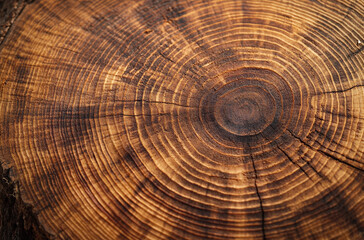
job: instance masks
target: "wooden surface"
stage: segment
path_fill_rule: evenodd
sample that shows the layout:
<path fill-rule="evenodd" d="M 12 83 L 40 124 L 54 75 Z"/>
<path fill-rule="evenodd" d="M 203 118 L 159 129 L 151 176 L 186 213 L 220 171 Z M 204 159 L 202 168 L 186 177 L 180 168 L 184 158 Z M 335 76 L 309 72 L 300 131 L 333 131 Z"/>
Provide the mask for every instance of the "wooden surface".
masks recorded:
<path fill-rule="evenodd" d="M 364 20 L 364 1 L 356 1 L 262 1 L 258 0 L 242 1 L 42 1 L 38 0 L 24 8 L 0 47 L 0 156 L 3 169 L 10 169 L 11 179 L 19 182 L 19 190 L 23 200 L 32 206 L 42 226 L 56 239 L 364 239 Z"/>
<path fill-rule="evenodd" d="M 0 2 L 0 44 L 3 42 L 12 25 L 15 21 L 16 19 L 22 11 L 25 6 L 27 2 L 28 1 L 22 0 L 4 0 Z"/>

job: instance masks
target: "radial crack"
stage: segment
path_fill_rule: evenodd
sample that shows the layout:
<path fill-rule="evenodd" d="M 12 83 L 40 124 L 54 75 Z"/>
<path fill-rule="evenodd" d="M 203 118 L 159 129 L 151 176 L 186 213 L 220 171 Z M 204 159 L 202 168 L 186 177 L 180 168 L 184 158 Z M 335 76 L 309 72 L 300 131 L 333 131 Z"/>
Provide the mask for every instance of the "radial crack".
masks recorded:
<path fill-rule="evenodd" d="M 364 45 L 360 47 L 360 48 L 353 52 L 348 55 L 349 58 L 351 58 L 357 55 L 363 51 L 364 51 Z"/>
<path fill-rule="evenodd" d="M 199 108 L 197 107 L 186 105 L 180 104 L 172 102 L 155 101 L 141 100 L 115 100 L 115 102 L 124 103 L 133 103 L 137 102 L 148 103 L 157 103 L 162 104 L 173 105 L 181 107 L 192 108 Z"/>
<path fill-rule="evenodd" d="M 359 84 L 354 86 L 353 86 L 347 89 L 336 90 L 334 91 L 323 92 L 320 94 L 326 94 L 339 93 L 343 93 L 359 87 L 364 87 L 364 84 Z"/>
<path fill-rule="evenodd" d="M 317 150 L 313 148 L 313 147 L 309 145 L 300 138 L 294 135 L 291 131 L 287 129 L 287 130 L 292 136 L 298 140 L 307 147 L 313 151 L 317 152 Z M 310 162 L 306 160 L 302 157 L 300 158 L 305 161 L 310 168 L 319 176 L 324 179 L 327 180 L 327 178 L 319 172 L 318 173 L 317 169 L 312 166 Z"/>
<path fill-rule="evenodd" d="M 286 156 L 289 161 L 297 167 L 311 180 L 313 180 L 310 177 L 302 167 L 295 162 L 293 160 L 284 150 L 277 145 L 277 148 Z"/>
<path fill-rule="evenodd" d="M 158 51 L 159 54 L 165 59 L 173 63 L 177 63 L 176 62 L 163 53 L 164 52 Z"/>
<path fill-rule="evenodd" d="M 146 117 L 159 116 L 163 116 L 172 115 L 169 113 L 158 113 L 154 114 L 117 114 L 121 116 L 133 117 L 146 116 Z"/>
<path fill-rule="evenodd" d="M 320 153 L 320 154 L 330 158 L 331 159 L 335 160 L 343 164 L 353 168 L 359 171 L 364 172 L 364 169 L 359 168 L 353 165 L 338 158 L 334 156 L 333 155 L 323 151 L 319 149 L 316 149 L 311 146 L 305 142 L 300 138 L 294 135 L 291 131 L 287 129 L 287 130 L 292 136 L 298 140 L 303 144 L 312 150 L 316 152 Z"/>
<path fill-rule="evenodd" d="M 326 109 L 322 109 L 321 112 L 329 114 L 335 116 L 346 118 L 362 119 L 364 119 L 364 118 L 359 117 L 352 115 L 348 114 L 346 115 L 342 113 L 337 113 L 330 111 Z"/>
<path fill-rule="evenodd" d="M 349 166 L 359 171 L 364 172 L 364 169 L 362 169 L 353 165 L 338 158 L 333 155 L 318 149 L 317 151 L 326 156 L 332 159 L 344 164 L 345 165 Z"/>
<path fill-rule="evenodd" d="M 257 171 L 255 166 L 253 157 L 251 156 L 252 165 L 254 170 L 255 180 L 254 178 L 254 183 L 256 191 L 259 201 L 262 216 L 261 217 L 261 222 L 263 238 L 264 240 L 266 239 L 265 226 L 265 220 L 264 213 L 263 202 L 260 194 L 258 188 L 257 184 L 257 180 L 258 176 Z"/>
<path fill-rule="evenodd" d="M 362 164 L 364 163 L 357 160 L 344 155 L 338 152 L 331 149 L 327 148 L 327 150 L 335 154 L 337 154 L 341 156 L 342 157 L 346 158 L 348 160 L 361 164 Z M 314 141 L 321 146 L 324 147 L 324 146 L 315 139 L 311 138 L 313 137 L 308 136 L 306 137 Z M 348 149 L 347 147 L 337 142 L 333 141 L 332 142 L 339 146 L 343 148 Z M 324 136 L 324 134 L 320 132 L 315 129 L 315 133 L 316 131 L 319 135 Z M 363 153 L 362 151 L 358 151 L 358 153 Z"/>

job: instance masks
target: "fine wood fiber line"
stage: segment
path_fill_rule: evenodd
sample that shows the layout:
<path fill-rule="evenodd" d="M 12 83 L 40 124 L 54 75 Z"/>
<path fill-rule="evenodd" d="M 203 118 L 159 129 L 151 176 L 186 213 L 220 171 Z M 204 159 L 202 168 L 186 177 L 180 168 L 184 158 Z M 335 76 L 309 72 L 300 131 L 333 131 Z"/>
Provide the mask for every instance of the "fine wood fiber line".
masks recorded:
<path fill-rule="evenodd" d="M 36 0 L 26 5 L 11 27 L 0 47 L 0 158 L 3 168 L 11 170 L 11 179 L 18 182 L 21 199 L 32 207 L 41 227 L 54 239 L 341 239 L 364 239 L 364 0 L 302 0 L 278 1 L 272 0 L 116 1 Z"/>

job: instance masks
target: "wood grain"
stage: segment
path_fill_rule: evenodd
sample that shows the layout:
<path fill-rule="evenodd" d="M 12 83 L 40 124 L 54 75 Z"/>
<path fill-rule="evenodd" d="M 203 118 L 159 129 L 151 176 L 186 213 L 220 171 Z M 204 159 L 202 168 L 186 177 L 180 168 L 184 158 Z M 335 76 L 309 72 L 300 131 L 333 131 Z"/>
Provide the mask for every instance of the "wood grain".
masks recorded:
<path fill-rule="evenodd" d="M 76 1 L 72 0 L 56 1 L 39 0 L 26 6 L 0 48 L 0 154 L 3 167 L 12 170 L 12 178 L 19 181 L 22 199 L 32 205 L 42 226 L 57 239 L 364 239 L 364 99 L 364 1 L 293 0 L 289 1 L 252 0 L 236 1 L 170 1 Z"/>

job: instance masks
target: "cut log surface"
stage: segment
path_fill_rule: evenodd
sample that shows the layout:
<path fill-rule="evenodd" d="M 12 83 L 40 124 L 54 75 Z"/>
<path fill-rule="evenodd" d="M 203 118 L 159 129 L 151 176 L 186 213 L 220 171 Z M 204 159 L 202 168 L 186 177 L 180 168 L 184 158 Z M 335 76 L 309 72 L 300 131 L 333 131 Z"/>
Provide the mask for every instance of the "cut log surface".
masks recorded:
<path fill-rule="evenodd" d="M 41 225 L 56 239 L 314 239 L 364 239 L 364 0 L 320 0 L 168 1 L 112 1 L 37 0 L 25 7 L 14 23 L 0 47 L 0 159 L 4 169 L 10 169 L 12 180 L 19 181 L 21 199 L 33 207 Z"/>

